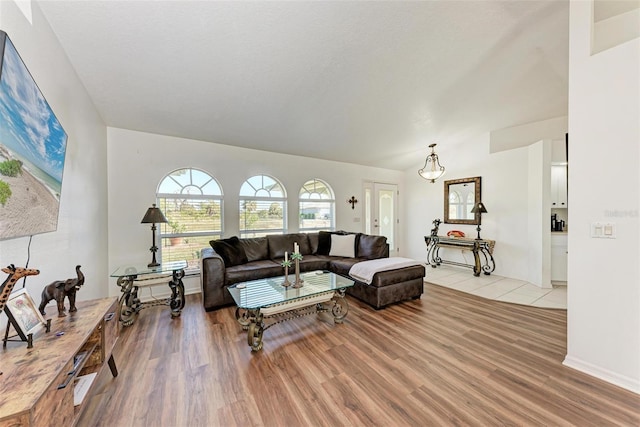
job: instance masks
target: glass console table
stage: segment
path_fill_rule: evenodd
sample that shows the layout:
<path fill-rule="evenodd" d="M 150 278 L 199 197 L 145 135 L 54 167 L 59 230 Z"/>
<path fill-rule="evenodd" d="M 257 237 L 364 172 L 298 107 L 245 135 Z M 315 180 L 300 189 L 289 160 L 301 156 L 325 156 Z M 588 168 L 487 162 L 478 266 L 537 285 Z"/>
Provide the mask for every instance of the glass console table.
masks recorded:
<path fill-rule="evenodd" d="M 121 266 L 109 276 L 117 278 L 117 284 L 121 289 L 122 294 L 119 300 L 120 323 L 124 326 L 130 326 L 135 320 L 135 316 L 144 308 L 160 305 L 169 305 L 172 317 L 179 317 L 185 304 L 184 295 L 184 286 L 182 279 L 185 275 L 184 270 L 187 266 L 187 261 L 175 261 L 163 263 L 156 267 L 149 267 L 145 264 Z M 172 294 L 169 298 L 153 301 L 141 302 L 138 296 L 139 287 L 146 287 L 165 282 L 160 280 L 167 279 Z"/>

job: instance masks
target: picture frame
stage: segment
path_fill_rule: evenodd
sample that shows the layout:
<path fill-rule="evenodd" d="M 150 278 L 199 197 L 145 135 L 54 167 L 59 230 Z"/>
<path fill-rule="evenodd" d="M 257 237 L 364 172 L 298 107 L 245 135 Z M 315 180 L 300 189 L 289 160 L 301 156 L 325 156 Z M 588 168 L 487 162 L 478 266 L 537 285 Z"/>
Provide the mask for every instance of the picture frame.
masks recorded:
<path fill-rule="evenodd" d="M 25 288 L 13 292 L 9 297 L 4 308 L 4 309 L 11 323 L 15 328 L 18 334 L 23 341 L 28 341 L 28 334 L 34 334 L 46 327 L 46 322 L 42 315 L 39 311 L 35 303 Z"/>

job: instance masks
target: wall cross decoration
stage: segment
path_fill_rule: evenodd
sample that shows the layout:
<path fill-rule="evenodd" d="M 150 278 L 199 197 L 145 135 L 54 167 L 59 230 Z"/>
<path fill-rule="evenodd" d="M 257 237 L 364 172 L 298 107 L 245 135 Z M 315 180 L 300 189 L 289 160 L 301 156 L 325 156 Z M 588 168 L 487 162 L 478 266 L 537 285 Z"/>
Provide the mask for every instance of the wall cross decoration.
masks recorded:
<path fill-rule="evenodd" d="M 355 209 L 355 204 L 359 202 L 358 201 L 355 197 L 356 196 L 352 196 L 351 199 L 347 200 L 347 203 L 350 203 L 352 207 L 352 209 Z"/>

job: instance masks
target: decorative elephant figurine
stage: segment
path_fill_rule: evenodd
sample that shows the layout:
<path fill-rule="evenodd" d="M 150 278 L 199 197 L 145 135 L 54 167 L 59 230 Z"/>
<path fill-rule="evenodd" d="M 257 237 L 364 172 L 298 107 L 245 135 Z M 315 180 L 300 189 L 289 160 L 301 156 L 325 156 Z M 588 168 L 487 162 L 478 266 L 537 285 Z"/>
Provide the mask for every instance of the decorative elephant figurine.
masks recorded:
<path fill-rule="evenodd" d="M 56 300 L 58 311 L 58 317 L 66 317 L 64 302 L 65 297 L 68 297 L 70 307 L 68 312 L 74 312 L 78 310 L 75 305 L 76 297 L 76 293 L 84 283 L 84 276 L 80 269 L 81 265 L 77 265 L 76 268 L 77 277 L 61 281 L 55 281 L 45 287 L 42 292 L 42 300 L 39 309 L 40 313 L 45 315 L 45 306 L 52 300 Z"/>

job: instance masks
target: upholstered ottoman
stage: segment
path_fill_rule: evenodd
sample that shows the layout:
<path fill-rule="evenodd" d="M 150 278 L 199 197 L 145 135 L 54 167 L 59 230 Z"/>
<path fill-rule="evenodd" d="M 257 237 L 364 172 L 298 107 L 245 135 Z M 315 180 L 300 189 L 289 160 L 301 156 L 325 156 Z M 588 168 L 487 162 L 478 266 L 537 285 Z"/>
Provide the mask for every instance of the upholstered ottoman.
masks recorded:
<path fill-rule="evenodd" d="M 380 309 L 390 304 L 408 300 L 420 298 L 423 292 L 424 286 L 423 281 L 425 274 L 425 268 L 423 264 L 415 265 L 377 272 L 374 274 L 370 284 L 360 280 L 352 274 L 350 276 L 355 282 L 354 286 L 346 289 L 348 294 L 365 302 L 376 309 Z"/>

